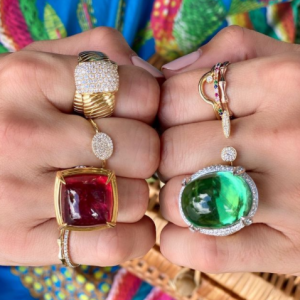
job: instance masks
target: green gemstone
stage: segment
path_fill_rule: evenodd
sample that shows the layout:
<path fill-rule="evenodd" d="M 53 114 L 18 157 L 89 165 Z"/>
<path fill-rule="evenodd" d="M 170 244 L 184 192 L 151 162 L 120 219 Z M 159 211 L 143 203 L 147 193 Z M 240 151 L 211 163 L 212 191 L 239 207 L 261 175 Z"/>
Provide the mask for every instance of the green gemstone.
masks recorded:
<path fill-rule="evenodd" d="M 231 172 L 217 172 L 198 178 L 186 185 L 182 193 L 181 200 L 182 211 L 189 222 L 196 227 L 206 227 L 214 229 L 218 229 L 232 224 L 240 220 L 243 216 L 247 216 L 251 208 L 253 200 L 252 193 L 248 184 L 242 176 L 235 175 Z"/>

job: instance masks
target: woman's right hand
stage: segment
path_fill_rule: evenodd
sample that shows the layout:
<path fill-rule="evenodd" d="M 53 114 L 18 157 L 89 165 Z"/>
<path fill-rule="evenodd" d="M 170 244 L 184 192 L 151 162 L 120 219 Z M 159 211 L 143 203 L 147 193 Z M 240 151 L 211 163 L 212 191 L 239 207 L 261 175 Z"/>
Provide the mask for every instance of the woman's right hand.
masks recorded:
<path fill-rule="evenodd" d="M 159 87 L 155 78 L 146 71 L 133 65 L 132 56 L 136 55 L 128 46 L 120 34 L 113 29 L 105 28 L 98 28 L 88 32 L 62 40 L 38 42 L 17 53 L 0 55 L 0 239 L 0 265 L 46 265 L 59 263 L 57 239 L 59 234 L 55 213 L 53 197 L 56 171 L 80 165 L 100 167 L 101 163 L 92 152 L 91 142 L 95 132 L 90 123 L 82 117 L 73 114 L 73 100 L 75 91 L 74 72 L 77 62 L 77 56 L 80 51 L 89 50 L 102 51 L 119 64 L 120 87 L 116 97 L 116 106 L 114 116 L 96 121 L 101 130 L 109 135 L 114 143 L 114 153 L 108 161 L 108 168 L 116 172 L 119 192 L 119 206 L 118 225 L 113 229 L 88 232 L 72 232 L 70 243 L 70 252 L 73 262 L 92 265 L 115 265 L 132 258 L 144 255 L 153 245 L 155 240 L 155 229 L 152 221 L 144 215 L 148 201 L 148 187 L 144 179 L 150 177 L 158 167 L 159 159 L 159 136 L 149 125 L 154 120 L 159 104 Z"/>

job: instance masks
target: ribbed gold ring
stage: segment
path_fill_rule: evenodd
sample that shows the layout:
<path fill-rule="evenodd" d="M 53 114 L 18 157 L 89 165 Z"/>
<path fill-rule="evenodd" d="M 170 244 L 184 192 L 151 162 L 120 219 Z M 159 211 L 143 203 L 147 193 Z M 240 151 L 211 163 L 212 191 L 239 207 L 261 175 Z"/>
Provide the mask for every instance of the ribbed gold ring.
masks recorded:
<path fill-rule="evenodd" d="M 118 65 L 112 61 L 102 52 L 90 51 L 80 52 L 78 58 L 78 64 L 75 70 L 75 81 L 76 89 L 73 106 L 75 112 L 84 116 L 89 119 L 100 118 L 111 116 L 115 107 L 115 94 L 118 90 L 119 84 Z"/>

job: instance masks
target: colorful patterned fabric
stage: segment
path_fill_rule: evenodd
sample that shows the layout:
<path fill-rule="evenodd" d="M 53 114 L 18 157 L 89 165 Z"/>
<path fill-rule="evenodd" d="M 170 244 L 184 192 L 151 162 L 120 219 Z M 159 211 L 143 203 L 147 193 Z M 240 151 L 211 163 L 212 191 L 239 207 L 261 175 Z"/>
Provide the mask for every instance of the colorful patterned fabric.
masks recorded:
<path fill-rule="evenodd" d="M 235 24 L 255 30 L 280 40 L 299 43 L 300 39 L 299 0 L 161 0 L 60 0 L 0 0 L 0 53 L 17 51 L 34 41 L 41 40 L 62 38 L 68 36 L 100 26 L 107 26 L 114 27 L 122 33 L 129 44 L 142 58 L 149 59 L 156 51 L 167 60 L 171 60 L 195 50 L 208 41 L 219 31 L 226 26 Z M 154 288 L 124 270 L 117 267 L 111 268 L 100 268 L 83 266 L 77 270 L 71 270 L 61 266 L 51 266 L 42 268 L 24 267 L 0 267 L 0 298 L 8 300 L 22 299 L 67 300 L 77 299 L 82 300 L 102 299 L 115 300 L 172 300 L 169 296 Z"/>
<path fill-rule="evenodd" d="M 170 0 L 66 0 L 62 1 L 52 0 L 0 0 L 0 52 L 17 51 L 35 40 L 56 39 L 71 35 L 100 26 L 109 26 L 120 30 L 128 42 L 144 59 L 148 59 L 156 52 L 162 55 L 165 59 L 170 60 L 193 51 L 208 41 L 219 31 L 226 26 L 234 24 L 250 28 L 286 42 L 300 42 L 299 0 Z"/>

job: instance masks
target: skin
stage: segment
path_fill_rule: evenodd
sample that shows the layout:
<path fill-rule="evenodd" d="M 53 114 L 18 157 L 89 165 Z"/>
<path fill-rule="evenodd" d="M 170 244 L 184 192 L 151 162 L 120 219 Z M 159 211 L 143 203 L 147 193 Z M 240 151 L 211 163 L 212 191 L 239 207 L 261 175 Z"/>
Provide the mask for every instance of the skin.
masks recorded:
<path fill-rule="evenodd" d="M 111 136 L 114 143 L 114 154 L 108 161 L 107 168 L 116 171 L 119 190 L 119 206 L 118 226 L 113 229 L 89 232 L 71 232 L 70 252 L 73 262 L 94 265 L 114 265 L 145 254 L 155 243 L 155 229 L 152 221 L 144 216 L 148 200 L 148 188 L 144 179 L 152 175 L 157 168 L 166 184 L 160 195 L 162 215 L 171 223 L 164 228 L 161 237 L 161 251 L 171 262 L 203 271 L 215 273 L 249 271 L 299 274 L 300 237 L 299 224 L 300 205 L 299 158 L 300 149 L 299 136 L 300 132 L 298 86 L 300 79 L 299 46 L 279 42 L 254 32 L 234 26 L 224 30 L 202 49 L 202 56 L 193 64 L 177 71 L 163 70 L 167 80 L 162 86 L 161 94 L 156 80 L 146 71 L 132 65 L 130 58 L 134 54 L 119 33 L 110 28 L 100 28 L 66 39 L 34 43 L 18 53 L 1 55 L 0 60 L 0 238 L 0 265 L 46 265 L 59 263 L 57 242 L 58 232 L 53 203 L 53 188 L 56 171 L 79 165 L 101 166 L 101 162 L 92 153 L 91 142 L 94 132 L 88 121 L 71 113 L 75 89 L 73 72 L 77 64 L 77 53 L 89 49 L 103 51 L 119 64 L 120 84 L 114 116 L 96 121 L 101 130 Z M 260 205 L 252 225 L 229 237 L 214 237 L 191 233 L 179 215 L 177 201 L 183 178 L 208 165 L 220 163 L 220 150 L 227 145 L 235 146 L 239 154 L 235 164 L 245 166 L 257 185 L 260 195 Z M 216 121 L 211 107 L 202 101 L 197 92 L 198 79 L 217 62 L 231 60 L 227 76 L 230 106 L 235 116 L 232 134 L 228 141 L 223 137 L 220 121 Z M 161 161 L 159 152 L 160 139 L 150 125 L 157 114 L 165 131 L 161 138 Z"/>
<path fill-rule="evenodd" d="M 59 263 L 57 239 L 59 234 L 55 216 L 53 196 L 56 171 L 79 165 L 100 167 L 101 163 L 92 152 L 91 141 L 95 133 L 90 123 L 80 116 L 72 114 L 72 104 L 75 91 L 74 72 L 77 62 L 77 56 L 80 51 L 89 50 L 103 51 L 119 64 L 120 88 L 117 97 L 116 107 L 113 117 L 96 120 L 100 130 L 108 134 L 114 142 L 114 153 L 107 163 L 107 168 L 115 171 L 119 190 L 119 213 L 116 228 L 90 232 L 72 232 L 70 242 L 70 254 L 74 262 L 82 264 L 97 265 L 115 265 L 127 260 L 144 255 L 155 243 L 155 229 L 152 220 L 145 216 L 148 200 L 148 186 L 144 179 L 150 177 L 158 167 L 160 142 L 158 135 L 150 126 L 157 113 L 159 102 L 159 86 L 155 78 L 146 71 L 132 65 L 130 57 L 135 54 L 128 46 L 119 32 L 109 28 L 98 28 L 79 35 L 60 40 L 33 43 L 22 51 L 0 57 L 0 169 L 0 265 L 46 265 Z"/>
<path fill-rule="evenodd" d="M 202 54 L 195 63 L 177 71 L 163 70 L 168 80 L 163 84 L 159 112 L 159 119 L 165 130 L 161 138 L 161 159 L 159 171 L 166 184 L 160 195 L 161 210 L 164 217 L 170 222 L 164 229 L 161 236 L 161 251 L 166 258 L 176 264 L 211 273 L 236 272 L 246 271 L 283 273 L 299 275 L 300 239 L 299 219 L 300 211 L 300 183 L 299 178 L 300 158 L 300 118 L 299 84 L 300 78 L 300 46 L 280 42 L 250 30 L 232 26 L 223 30 L 206 45 L 201 48 Z M 229 237 L 216 237 L 190 232 L 179 213 L 178 206 L 178 198 L 182 179 L 209 165 L 224 163 L 219 156 L 224 146 L 234 146 L 238 152 L 238 157 L 234 164 L 244 166 L 257 185 L 260 196 L 259 208 L 254 218 L 254 224 Z M 204 102 L 200 97 L 197 89 L 199 78 L 211 68 L 216 62 L 231 61 L 227 74 L 229 105 L 235 116 L 232 122 L 232 134 L 228 140 L 223 136 L 221 122 L 216 120 L 212 107 Z M 208 95 L 213 98 L 213 88 L 207 88 Z"/>

